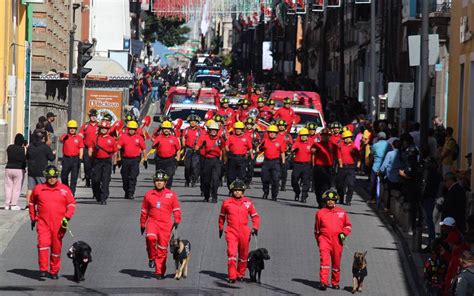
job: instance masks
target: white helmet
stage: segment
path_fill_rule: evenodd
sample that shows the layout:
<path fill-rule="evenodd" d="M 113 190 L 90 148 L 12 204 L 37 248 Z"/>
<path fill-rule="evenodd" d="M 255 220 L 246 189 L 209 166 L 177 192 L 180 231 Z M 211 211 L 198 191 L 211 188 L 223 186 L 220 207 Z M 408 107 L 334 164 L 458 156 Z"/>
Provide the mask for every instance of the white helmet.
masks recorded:
<path fill-rule="evenodd" d="M 219 130 L 220 128 L 218 123 L 214 122 L 210 124 L 209 127 L 210 130 Z"/>

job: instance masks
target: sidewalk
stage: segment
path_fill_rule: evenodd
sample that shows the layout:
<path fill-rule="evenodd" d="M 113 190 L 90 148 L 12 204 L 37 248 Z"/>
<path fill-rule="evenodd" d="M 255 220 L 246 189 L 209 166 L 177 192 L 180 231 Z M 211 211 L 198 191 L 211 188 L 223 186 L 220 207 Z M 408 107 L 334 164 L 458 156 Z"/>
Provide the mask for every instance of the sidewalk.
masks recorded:
<path fill-rule="evenodd" d="M 28 215 L 26 210 L 19 211 L 7 211 L 3 209 L 5 198 L 4 182 L 5 172 L 5 165 L 0 165 L 0 203 L 1 207 L 0 212 L 0 256 L 4 252 L 10 241 L 14 236 L 20 227 L 28 220 Z M 20 207 L 24 208 L 26 204 L 26 201 L 24 193 L 26 192 L 26 181 L 19 202 Z"/>

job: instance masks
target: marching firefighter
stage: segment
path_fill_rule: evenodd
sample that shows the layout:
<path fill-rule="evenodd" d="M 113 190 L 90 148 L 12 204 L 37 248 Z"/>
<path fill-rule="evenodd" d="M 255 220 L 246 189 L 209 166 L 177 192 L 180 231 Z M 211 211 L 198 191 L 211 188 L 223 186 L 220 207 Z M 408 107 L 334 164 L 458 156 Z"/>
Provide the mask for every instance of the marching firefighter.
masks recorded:
<path fill-rule="evenodd" d="M 185 149 L 185 159 L 184 163 L 185 169 L 185 187 L 189 187 L 190 183 L 193 188 L 199 179 L 200 172 L 199 155 L 198 151 L 195 151 L 194 149 L 199 139 L 204 132 L 200 126 L 199 127 L 200 117 L 197 115 L 193 114 L 188 116 L 187 120 L 189 125 L 183 132 L 181 138 L 181 144 Z"/>
<path fill-rule="evenodd" d="M 339 146 L 341 143 L 342 142 L 341 133 L 342 126 L 340 122 L 336 121 L 331 124 L 330 123 L 331 133 L 330 141 L 335 144 Z"/>
<path fill-rule="evenodd" d="M 272 118 L 273 114 L 269 107 L 265 105 L 266 100 L 262 97 L 259 97 L 257 100 L 257 108 L 259 113 L 258 114 L 258 118 L 263 120 L 267 122 L 270 122 Z"/>
<path fill-rule="evenodd" d="M 59 170 L 54 166 L 48 166 L 44 171 L 44 176 L 47 182 L 35 186 L 32 193 L 29 205 L 29 212 L 31 223 L 31 230 L 37 229 L 38 239 L 38 259 L 41 279 L 47 277 L 49 272 L 51 278 L 57 280 L 60 269 L 61 261 L 61 257 L 62 240 L 65 234 L 69 220 L 73 217 L 76 206 L 76 202 L 69 187 L 62 183 L 58 182 Z"/>
<path fill-rule="evenodd" d="M 296 116 L 295 112 L 291 106 L 292 102 L 290 98 L 286 97 L 283 101 L 283 107 L 279 108 L 274 114 L 274 118 L 278 118 L 284 120 L 287 124 L 286 128 L 287 132 L 290 132 L 292 126 L 295 122 Z"/>
<path fill-rule="evenodd" d="M 272 99 L 268 99 L 267 101 L 267 105 L 271 114 L 271 118 L 268 120 L 266 121 L 269 122 L 275 117 L 274 115 L 276 111 L 275 107 L 276 105 L 275 106 L 275 101 Z"/>
<path fill-rule="evenodd" d="M 252 149 L 253 157 L 248 158 L 247 170 L 245 179 L 248 189 L 252 181 L 254 173 L 254 169 L 256 162 L 256 156 L 257 150 L 256 150 L 260 143 L 261 137 L 255 125 L 255 120 L 250 117 L 245 120 L 245 129 L 244 133 L 252 145 Z"/>
<path fill-rule="evenodd" d="M 86 187 L 91 187 L 91 181 L 92 161 L 89 157 L 88 150 L 94 146 L 93 142 L 97 135 L 98 127 L 98 120 L 97 122 L 98 111 L 95 109 L 90 109 L 88 114 L 89 118 L 89 122 L 84 123 L 81 127 L 79 131 L 79 135 L 83 136 L 84 146 L 84 150 L 85 152 L 83 156 L 84 169 L 85 177 Z"/>
<path fill-rule="evenodd" d="M 321 138 L 320 142 L 313 143 L 312 150 L 314 155 L 313 160 L 313 181 L 315 192 L 317 202 L 320 209 L 324 206 L 322 198 L 323 193 L 331 187 L 331 177 L 332 167 L 334 163 L 337 158 L 338 146 L 328 140 L 330 136 L 327 128 L 321 130 L 320 136 Z"/>
<path fill-rule="evenodd" d="M 352 196 L 356 178 L 356 171 L 359 166 L 360 168 L 360 152 L 352 141 L 352 132 L 349 130 L 345 130 L 341 136 L 343 141 L 340 145 L 338 151 L 338 160 L 339 168 L 336 180 L 336 186 L 338 194 L 340 198 L 340 203 L 344 205 L 344 196 L 347 205 L 351 205 Z"/>
<path fill-rule="evenodd" d="M 140 172 L 139 166 L 142 156 L 146 162 L 147 160 L 147 156 L 145 152 L 146 146 L 143 137 L 137 133 L 138 125 L 137 121 L 127 121 L 127 133 L 124 134 L 119 138 L 117 147 L 121 152 L 121 173 L 123 185 L 123 189 L 125 194 L 124 199 L 134 199 L 134 195 L 137 182 L 137 178 Z"/>
<path fill-rule="evenodd" d="M 287 127 L 287 122 L 282 119 L 279 120 L 277 120 L 278 134 L 277 139 L 281 144 L 285 146 L 286 150 L 285 151 L 286 155 L 285 156 L 286 160 L 281 162 L 280 181 L 280 191 L 286 191 L 286 185 L 288 173 L 290 152 L 293 144 L 293 139 L 286 129 Z"/>
<path fill-rule="evenodd" d="M 248 137 L 244 135 L 244 131 L 245 126 L 243 122 L 236 122 L 233 127 L 234 131 L 234 134 L 230 136 L 226 142 L 227 162 L 228 166 L 227 167 L 227 183 L 230 184 L 236 179 L 245 180 L 246 176 L 248 160 L 247 159 L 247 153 L 250 152 L 250 157 L 252 160 L 253 156 L 252 144 Z"/>
<path fill-rule="evenodd" d="M 164 121 L 161 126 L 161 134 L 156 137 L 152 146 L 153 149 L 156 149 L 155 160 L 156 171 L 161 170 L 165 171 L 169 178 L 166 183 L 166 187 L 170 189 L 172 185 L 173 177 L 175 173 L 177 166 L 177 160 L 176 158 L 181 148 L 178 138 L 171 133 L 172 127 L 172 123 L 169 121 Z"/>
<path fill-rule="evenodd" d="M 217 204 L 217 193 L 221 178 L 222 163 L 225 159 L 226 155 L 225 150 L 225 142 L 222 138 L 218 136 L 219 126 L 215 121 L 209 125 L 207 134 L 199 138 L 198 142 L 195 148 L 196 151 L 200 151 L 201 157 L 201 189 L 203 193 L 205 202 L 209 202 L 209 198 L 212 197 L 212 202 Z"/>
<path fill-rule="evenodd" d="M 291 177 L 291 183 L 293 190 L 295 193 L 295 201 L 299 201 L 301 193 L 301 202 L 306 203 L 307 198 L 310 185 L 312 164 L 312 154 L 311 150 L 312 144 L 308 139 L 309 132 L 307 128 L 302 128 L 299 132 L 299 139 L 292 147 L 292 153 L 294 154 L 293 165 L 293 169 Z M 300 180 L 301 182 L 301 188 L 300 185 Z"/>
<path fill-rule="evenodd" d="M 166 188 L 166 184 L 169 179 L 168 174 L 163 170 L 157 170 L 153 177 L 154 189 L 148 191 L 144 196 L 141 209 L 140 222 L 140 230 L 142 235 L 146 232 L 146 246 L 150 268 L 155 268 L 155 277 L 160 280 L 164 278 L 166 270 L 167 248 L 173 227 L 175 230 L 181 221 L 181 208 L 176 193 L 170 189 Z M 172 214 L 173 215 L 174 224 L 171 219 Z"/>
<path fill-rule="evenodd" d="M 309 131 L 308 140 L 311 143 L 318 142 L 320 139 L 317 134 L 316 132 L 317 130 L 317 125 L 313 122 L 308 122 L 306 125 L 306 127 L 308 130 Z"/>
<path fill-rule="evenodd" d="M 107 205 L 107 200 L 109 196 L 109 185 L 111 180 L 112 168 L 112 157 L 117 151 L 116 140 L 111 136 L 107 134 L 111 125 L 109 121 L 105 120 L 101 120 L 99 124 L 99 132 L 93 142 L 93 146 L 89 148 L 88 153 L 90 158 L 93 158 L 92 163 L 93 163 L 92 172 L 92 186 L 94 198 L 103 205 Z"/>
<path fill-rule="evenodd" d="M 286 148 L 285 144 L 280 142 L 277 138 L 278 129 L 276 125 L 272 125 L 267 128 L 268 137 L 261 143 L 259 147 L 259 151 L 263 152 L 264 156 L 264 160 L 261 172 L 261 178 L 263 186 L 263 199 L 268 199 L 270 188 L 270 184 L 271 186 L 272 200 L 276 201 L 277 199 L 279 188 L 278 188 L 280 176 L 281 167 L 281 163 L 285 164 L 286 158 L 285 154 Z"/>
<path fill-rule="evenodd" d="M 243 122 L 249 115 L 250 110 L 249 106 L 251 105 L 250 101 L 247 99 L 242 99 L 240 103 L 240 108 L 235 112 L 236 121 L 240 121 Z"/>
<path fill-rule="evenodd" d="M 248 198 L 244 196 L 245 187 L 245 183 L 237 178 L 229 187 L 232 195 L 222 203 L 219 219 L 219 239 L 224 232 L 224 225 L 227 219 L 227 226 L 225 230 L 225 234 L 227 245 L 228 267 L 228 283 L 235 283 L 236 280 L 243 281 L 247 266 L 247 260 L 249 251 L 250 235 L 258 236 L 260 222 L 260 218 L 253 204 Z M 249 215 L 252 221 L 252 230 L 248 225 L 248 219 Z"/>
<path fill-rule="evenodd" d="M 63 144 L 63 156 L 62 163 L 61 182 L 64 184 L 69 186 L 73 194 L 75 194 L 76 186 L 79 173 L 80 165 L 82 158 L 83 160 L 84 145 L 83 138 L 77 134 L 78 123 L 74 119 L 67 122 L 68 133 L 61 136 L 60 140 Z M 70 173 L 70 183 L 68 181 Z"/>
<path fill-rule="evenodd" d="M 352 228 L 348 215 L 343 209 L 336 207 L 336 203 L 339 198 L 336 191 L 328 190 L 323 195 L 323 199 L 326 203 L 326 207 L 317 211 L 315 217 L 315 236 L 317 244 L 320 250 L 320 290 L 326 290 L 329 284 L 329 271 L 332 270 L 331 283 L 333 289 L 340 289 L 339 283 L 340 279 L 340 266 L 343 249 L 343 245 L 346 238 L 350 235 Z"/>
<path fill-rule="evenodd" d="M 233 118 L 235 114 L 235 111 L 231 108 L 229 106 L 229 102 L 230 102 L 228 98 L 225 97 L 220 100 L 220 107 L 217 111 L 217 114 L 223 117 L 226 121 L 229 119 Z"/>

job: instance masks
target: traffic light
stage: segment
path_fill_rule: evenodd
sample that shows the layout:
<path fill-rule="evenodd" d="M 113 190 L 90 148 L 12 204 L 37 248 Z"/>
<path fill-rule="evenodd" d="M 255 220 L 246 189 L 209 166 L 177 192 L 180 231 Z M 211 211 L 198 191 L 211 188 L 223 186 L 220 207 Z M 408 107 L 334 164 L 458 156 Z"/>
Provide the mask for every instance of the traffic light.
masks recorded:
<path fill-rule="evenodd" d="M 93 69 L 89 68 L 85 68 L 84 66 L 92 59 L 91 53 L 93 45 L 92 43 L 84 42 L 78 42 L 78 47 L 77 68 L 77 75 L 82 79 Z"/>

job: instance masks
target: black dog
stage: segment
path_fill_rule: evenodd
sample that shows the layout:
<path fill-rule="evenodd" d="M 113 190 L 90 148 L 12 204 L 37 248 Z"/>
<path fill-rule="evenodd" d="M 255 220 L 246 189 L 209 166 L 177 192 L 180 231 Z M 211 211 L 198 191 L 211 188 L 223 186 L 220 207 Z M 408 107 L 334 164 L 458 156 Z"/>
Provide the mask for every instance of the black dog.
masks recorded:
<path fill-rule="evenodd" d="M 264 270 L 264 260 L 269 260 L 270 258 L 267 249 L 263 248 L 258 249 L 250 252 L 248 256 L 248 267 L 250 275 L 250 278 L 251 282 L 256 282 L 261 283 L 260 279 L 262 270 Z M 257 278 L 258 276 L 258 280 L 257 282 Z"/>
<path fill-rule="evenodd" d="M 85 273 L 88 265 L 92 260 L 91 254 L 92 250 L 90 246 L 86 243 L 82 241 L 76 241 L 70 248 L 67 254 L 67 256 L 73 260 L 74 268 L 74 281 L 79 282 L 84 280 Z"/>

